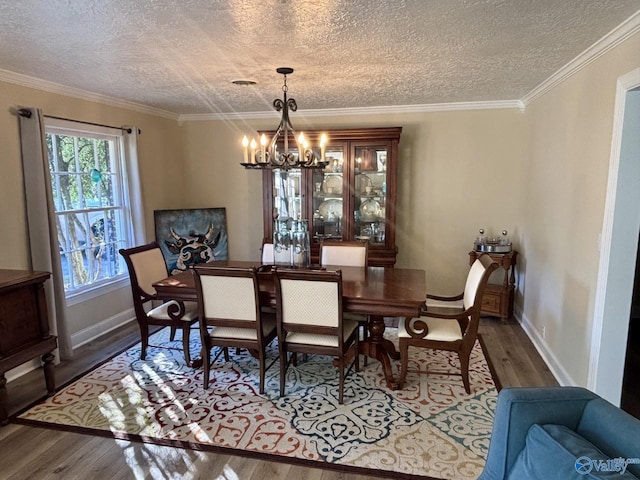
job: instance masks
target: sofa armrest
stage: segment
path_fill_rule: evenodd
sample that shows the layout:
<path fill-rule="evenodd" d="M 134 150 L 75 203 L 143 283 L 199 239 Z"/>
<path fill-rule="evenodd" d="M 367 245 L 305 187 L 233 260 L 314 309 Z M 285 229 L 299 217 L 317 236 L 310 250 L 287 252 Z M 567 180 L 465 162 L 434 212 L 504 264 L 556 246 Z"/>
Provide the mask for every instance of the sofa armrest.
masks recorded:
<path fill-rule="evenodd" d="M 640 420 L 601 398 L 599 398 L 586 405 L 582 418 L 576 430 L 578 434 L 595 445 L 604 453 L 611 458 L 621 457 L 628 459 L 636 459 L 640 457 Z M 629 464 L 626 469 L 636 476 L 640 477 L 640 464 Z"/>
<path fill-rule="evenodd" d="M 599 397 L 588 390 L 578 387 L 546 387 L 538 388 L 518 387 L 516 388 L 504 388 L 499 395 L 487 460 L 484 470 L 478 480 L 501 480 L 505 478 L 520 451 L 524 448 L 526 436 L 529 429 L 533 424 L 552 424 L 563 425 L 575 431 L 582 417 L 584 408 L 589 401 Z"/>

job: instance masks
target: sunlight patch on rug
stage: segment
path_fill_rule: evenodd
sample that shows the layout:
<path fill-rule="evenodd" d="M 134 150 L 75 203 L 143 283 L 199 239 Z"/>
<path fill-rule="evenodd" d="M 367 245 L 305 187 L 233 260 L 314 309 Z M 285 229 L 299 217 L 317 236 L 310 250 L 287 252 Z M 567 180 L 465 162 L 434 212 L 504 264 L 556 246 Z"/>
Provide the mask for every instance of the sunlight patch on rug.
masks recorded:
<path fill-rule="evenodd" d="M 202 371 L 186 367 L 181 351 L 150 347 L 145 361 L 140 360 L 139 345 L 122 353 L 19 416 L 19 421 L 33 425 L 82 428 L 86 430 L 141 435 L 149 442 L 177 441 L 198 444 L 199 448 L 220 447 L 318 462 L 317 466 L 337 465 L 359 467 L 358 471 L 374 470 L 445 479 L 475 479 L 481 473 L 487 454 L 497 396 L 497 392 L 479 342 L 472 352 L 470 367 L 471 395 L 466 394 L 460 377 L 428 372 L 459 372 L 459 363 L 454 353 L 412 348 L 407 381 L 402 391 L 387 390 L 380 364 L 373 359 L 358 373 L 352 373 L 345 382 L 344 405 L 338 405 L 338 374 L 331 357 L 313 356 L 288 371 L 285 396 L 279 397 L 279 374 L 277 363 L 267 373 L 264 396 L 258 393 L 258 361 L 243 351 L 238 355 L 231 351 L 231 362 L 219 359 L 212 369 L 209 389 L 203 389 Z M 166 328 L 152 338 L 151 344 L 180 346 L 180 339 L 170 343 Z M 388 329 L 385 336 L 397 343 L 394 329 Z M 268 353 L 271 358 L 277 356 L 277 348 L 272 347 Z M 194 339 L 191 352 L 199 351 L 199 343 Z"/>

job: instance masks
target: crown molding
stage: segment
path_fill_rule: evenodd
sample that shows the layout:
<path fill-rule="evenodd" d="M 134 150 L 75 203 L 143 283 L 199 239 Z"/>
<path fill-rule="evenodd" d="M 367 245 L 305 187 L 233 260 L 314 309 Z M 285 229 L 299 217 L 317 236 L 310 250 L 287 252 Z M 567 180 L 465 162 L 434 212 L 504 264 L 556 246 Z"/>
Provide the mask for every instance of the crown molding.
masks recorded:
<path fill-rule="evenodd" d="M 123 108 L 141 113 L 162 117 L 178 121 L 179 115 L 175 113 L 141 104 L 103 95 L 80 89 L 13 72 L 6 70 L 0 69 L 0 80 L 8 83 L 70 97 L 99 103 L 114 107 Z"/>
<path fill-rule="evenodd" d="M 107 105 L 171 119 L 180 122 L 222 120 L 241 120 L 279 118 L 275 111 L 210 113 L 206 114 L 180 114 L 80 89 L 5 70 L 0 69 L 0 80 L 17 85 Z M 364 107 L 351 108 L 317 109 L 299 110 L 299 114 L 313 117 L 373 115 L 378 114 L 401 114 L 492 109 L 507 109 L 516 108 L 523 110 L 524 106 L 520 100 L 504 100 L 500 101 L 469 102 L 411 105 Z"/>
<path fill-rule="evenodd" d="M 521 99 L 524 108 L 534 100 L 540 97 L 589 64 L 640 31 L 640 10 L 637 12 L 572 60 L 566 64 Z"/>
<path fill-rule="evenodd" d="M 311 117 L 348 116 L 385 114 L 404 114 L 472 110 L 503 109 L 511 109 L 515 108 L 523 110 L 524 106 L 520 100 L 504 100 L 500 101 L 474 102 L 466 102 L 431 104 L 368 107 L 352 108 L 318 109 L 297 110 L 297 115 Z M 179 122 L 222 120 L 252 120 L 279 117 L 275 111 L 268 112 L 241 112 L 198 114 L 184 114 L 179 116 Z"/>

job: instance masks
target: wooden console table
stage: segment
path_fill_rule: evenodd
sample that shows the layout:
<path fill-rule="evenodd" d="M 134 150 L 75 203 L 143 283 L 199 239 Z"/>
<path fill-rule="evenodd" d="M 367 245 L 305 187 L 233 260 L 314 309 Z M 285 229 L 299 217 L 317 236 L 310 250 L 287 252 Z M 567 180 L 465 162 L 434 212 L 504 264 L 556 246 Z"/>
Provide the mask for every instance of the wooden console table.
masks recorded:
<path fill-rule="evenodd" d="M 49 322 L 43 283 L 51 276 L 48 272 L 44 272 L 0 269 L 0 425 L 4 425 L 8 422 L 7 397 L 5 372 L 41 355 L 48 394 L 53 394 L 55 389 L 53 361 L 54 357 L 51 352 L 57 348 L 57 338 L 49 333 Z"/>
<path fill-rule="evenodd" d="M 501 284 L 489 283 L 483 296 L 481 310 L 482 314 L 490 315 L 500 317 L 503 322 L 513 317 L 513 312 L 515 285 L 515 270 L 518 252 L 514 250 L 507 253 L 488 253 L 493 260 L 497 262 L 504 272 L 503 280 Z M 474 251 L 469 252 L 470 262 L 470 266 L 483 252 Z"/>

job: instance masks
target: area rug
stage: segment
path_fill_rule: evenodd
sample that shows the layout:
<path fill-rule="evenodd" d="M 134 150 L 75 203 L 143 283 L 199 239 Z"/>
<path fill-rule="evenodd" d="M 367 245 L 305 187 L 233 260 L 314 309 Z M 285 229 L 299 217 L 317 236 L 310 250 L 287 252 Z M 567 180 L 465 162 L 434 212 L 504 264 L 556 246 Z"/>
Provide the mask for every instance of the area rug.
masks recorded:
<path fill-rule="evenodd" d="M 347 378 L 343 406 L 337 402 L 337 371 L 330 357 L 311 356 L 288 371 L 285 396 L 279 398 L 279 372 L 277 363 L 268 371 L 264 396 L 258 393 L 258 363 L 246 352 L 233 352 L 228 363 L 221 357 L 212 369 L 209 390 L 203 389 L 202 372 L 186 366 L 180 347 L 181 341 L 170 342 L 168 328 L 154 334 L 151 344 L 177 347 L 172 349 L 149 347 L 146 361 L 140 360 L 140 346 L 136 345 L 96 368 L 14 419 L 19 423 L 192 449 L 221 451 L 260 458 L 393 478 L 476 479 L 485 464 L 498 390 L 480 343 L 476 342 L 470 364 L 471 395 L 466 394 L 460 377 L 435 372 L 460 372 L 457 355 L 446 352 L 412 348 L 407 381 L 402 390 L 392 391 L 387 388 L 379 362 L 373 360 Z M 387 329 L 385 336 L 396 342 L 395 329 Z M 277 357 L 277 346 L 272 346 L 268 355 L 273 358 Z M 193 341 L 192 352 L 199 351 L 199 343 Z"/>

